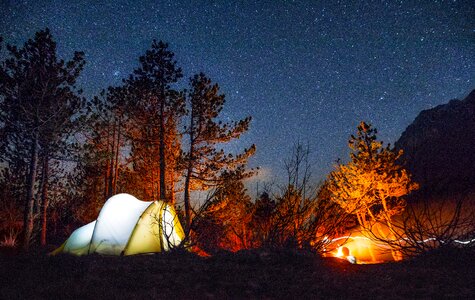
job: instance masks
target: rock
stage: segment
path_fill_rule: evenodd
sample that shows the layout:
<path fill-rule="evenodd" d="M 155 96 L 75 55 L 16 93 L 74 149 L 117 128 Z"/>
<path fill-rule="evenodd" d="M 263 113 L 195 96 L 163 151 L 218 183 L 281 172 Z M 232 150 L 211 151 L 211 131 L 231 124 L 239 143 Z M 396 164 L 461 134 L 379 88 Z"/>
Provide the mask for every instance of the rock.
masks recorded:
<path fill-rule="evenodd" d="M 412 174 L 414 180 L 421 185 L 418 195 L 429 196 L 443 194 L 447 195 L 468 192 L 475 190 L 475 89 L 464 100 L 452 100 L 448 103 L 421 112 L 410 126 L 409 125 L 395 144 L 395 148 L 404 150 L 401 161 Z"/>

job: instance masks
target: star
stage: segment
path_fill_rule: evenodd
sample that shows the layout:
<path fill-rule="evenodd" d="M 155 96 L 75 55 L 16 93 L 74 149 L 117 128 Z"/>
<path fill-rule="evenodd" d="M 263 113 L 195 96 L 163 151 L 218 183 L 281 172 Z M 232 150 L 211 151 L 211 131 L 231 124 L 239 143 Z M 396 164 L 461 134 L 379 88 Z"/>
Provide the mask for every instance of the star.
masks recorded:
<path fill-rule="evenodd" d="M 37 0 L 33 1 L 0 1 L 0 30 L 6 43 L 21 45 L 37 31 L 49 27 L 58 46 L 58 55 L 67 61 L 74 51 L 85 51 L 86 63 L 79 82 L 87 98 L 91 98 L 110 85 L 117 85 L 139 65 L 138 57 L 144 53 L 154 39 L 167 41 L 175 53 L 178 65 L 183 68 L 184 78 L 179 87 L 186 87 L 188 78 L 201 71 L 206 73 L 226 95 L 225 114 L 236 118 L 253 117 L 249 133 L 241 138 L 243 148 L 254 142 L 258 151 L 250 163 L 282 177 L 283 161 L 296 139 L 308 140 L 313 150 L 310 158 L 313 162 L 316 180 L 325 176 L 337 158 L 347 158 L 347 140 L 361 120 L 371 120 L 385 141 L 393 143 L 421 110 L 447 102 L 450 98 L 462 98 L 472 89 L 475 70 L 475 45 L 473 41 L 473 18 L 475 7 L 470 1 L 442 2 L 402 2 L 398 1 L 368 2 L 355 1 L 341 4 L 337 1 L 253 2 L 203 2 L 199 7 L 188 1 L 154 1 L 104 0 L 92 5 L 86 1 L 78 2 Z"/>

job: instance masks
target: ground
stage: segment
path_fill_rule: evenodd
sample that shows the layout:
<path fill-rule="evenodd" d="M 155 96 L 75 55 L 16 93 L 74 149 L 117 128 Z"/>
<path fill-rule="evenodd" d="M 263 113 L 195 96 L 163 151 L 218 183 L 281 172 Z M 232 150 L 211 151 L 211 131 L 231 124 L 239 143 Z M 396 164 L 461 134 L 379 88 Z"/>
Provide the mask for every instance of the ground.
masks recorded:
<path fill-rule="evenodd" d="M 30 298 L 57 299 L 87 298 L 104 299 L 140 298 L 144 299 L 167 298 L 193 299 L 198 298 L 350 298 L 454 298 L 475 299 L 475 262 L 473 250 L 438 251 L 407 261 L 374 265 L 351 265 L 345 261 L 333 258 L 322 258 L 312 254 L 293 251 L 242 251 L 234 254 L 225 252 L 208 258 L 203 258 L 186 252 L 124 257 L 107 257 L 95 255 L 80 257 L 65 255 L 50 257 L 43 253 L 25 254 L 0 253 L 0 299 L 23 299 Z"/>

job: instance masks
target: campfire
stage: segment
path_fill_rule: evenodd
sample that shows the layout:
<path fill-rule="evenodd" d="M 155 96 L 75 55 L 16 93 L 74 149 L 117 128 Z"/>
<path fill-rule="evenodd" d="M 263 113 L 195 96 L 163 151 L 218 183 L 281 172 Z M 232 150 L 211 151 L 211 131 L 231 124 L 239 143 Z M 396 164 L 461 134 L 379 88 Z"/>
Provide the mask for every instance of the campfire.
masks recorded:
<path fill-rule="evenodd" d="M 393 261 L 390 250 L 388 246 L 377 242 L 367 237 L 358 235 L 350 235 L 348 236 L 344 236 L 333 239 L 329 246 L 335 250 L 329 252 L 328 256 L 330 256 L 348 260 L 353 263 L 362 264 L 368 264 L 381 263 L 391 261 Z"/>

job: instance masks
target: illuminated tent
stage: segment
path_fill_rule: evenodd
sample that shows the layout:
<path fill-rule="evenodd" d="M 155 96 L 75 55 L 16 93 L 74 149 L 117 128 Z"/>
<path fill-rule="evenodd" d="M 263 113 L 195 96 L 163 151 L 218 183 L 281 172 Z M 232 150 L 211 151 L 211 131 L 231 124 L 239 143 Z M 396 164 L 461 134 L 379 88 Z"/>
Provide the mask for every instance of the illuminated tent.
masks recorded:
<path fill-rule="evenodd" d="M 141 201 L 128 194 L 118 194 L 107 200 L 100 212 L 97 220 L 83 226 L 74 231 L 68 239 L 51 254 L 66 253 L 77 255 L 82 255 L 95 253 L 109 255 L 128 255 L 166 251 L 179 245 L 184 238 L 184 233 L 175 211 L 172 206 L 162 201 L 149 202 Z"/>

